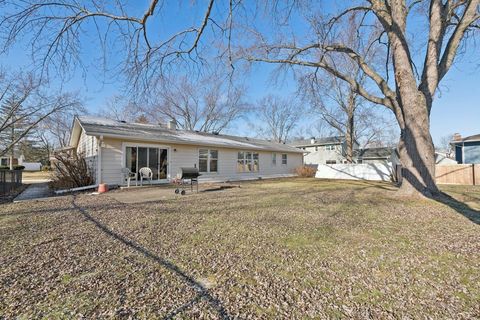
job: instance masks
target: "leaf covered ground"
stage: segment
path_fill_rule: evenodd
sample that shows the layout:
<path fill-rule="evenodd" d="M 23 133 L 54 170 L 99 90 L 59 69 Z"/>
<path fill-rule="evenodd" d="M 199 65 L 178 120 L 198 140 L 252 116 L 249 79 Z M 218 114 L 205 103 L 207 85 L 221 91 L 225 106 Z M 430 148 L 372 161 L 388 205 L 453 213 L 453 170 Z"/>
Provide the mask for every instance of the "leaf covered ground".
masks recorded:
<path fill-rule="evenodd" d="M 85 194 L 55 198 L 44 201 L 0 205 L 0 318 L 117 318 L 121 319 L 164 318 L 246 319 L 365 318 L 480 318 L 480 226 L 475 222 L 479 215 L 473 208 L 480 203 L 480 189 L 471 186 L 463 192 L 460 186 L 447 190 L 454 198 L 467 197 L 469 205 L 447 205 L 431 200 L 408 200 L 395 198 L 395 188 L 387 184 L 306 179 L 285 179 L 242 183 L 240 188 L 191 195 L 147 203 L 124 204 L 106 194 L 94 196 Z"/>

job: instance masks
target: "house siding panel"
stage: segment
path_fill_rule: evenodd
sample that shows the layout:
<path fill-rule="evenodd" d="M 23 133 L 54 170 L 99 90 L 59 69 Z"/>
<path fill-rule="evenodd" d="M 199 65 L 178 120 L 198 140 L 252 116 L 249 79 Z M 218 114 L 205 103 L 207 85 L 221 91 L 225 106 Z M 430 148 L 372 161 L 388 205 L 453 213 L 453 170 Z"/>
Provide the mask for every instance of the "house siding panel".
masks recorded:
<path fill-rule="evenodd" d="M 90 136 L 86 135 L 83 129 L 82 129 L 76 151 L 78 155 L 84 156 L 87 165 L 89 169 L 91 174 L 96 181 L 97 163 L 97 140 L 95 136 Z"/>
<path fill-rule="evenodd" d="M 466 142 L 464 146 L 464 158 L 465 158 L 463 163 L 467 164 L 471 164 L 480 163 L 480 142 Z"/>
<path fill-rule="evenodd" d="M 216 180 L 254 179 L 262 176 L 283 175 L 292 174 L 295 168 L 302 165 L 302 153 L 288 153 L 288 158 L 287 165 L 281 165 L 281 156 L 282 152 L 277 152 L 277 162 L 276 166 L 272 166 L 272 152 L 259 151 L 260 171 L 253 173 L 238 173 L 236 169 L 237 155 L 238 151 L 254 151 L 225 148 L 220 148 L 203 146 L 166 144 L 159 143 L 158 146 L 169 146 L 169 179 L 175 177 L 180 167 L 198 167 L 198 154 L 200 148 L 218 150 L 218 173 L 203 173 L 199 180 L 205 181 Z M 102 150 L 102 182 L 110 184 L 122 184 L 122 177 L 121 170 L 124 165 L 124 148 L 126 144 L 137 145 L 156 145 L 150 142 L 144 143 L 137 141 L 125 141 L 117 139 L 105 138 Z"/>

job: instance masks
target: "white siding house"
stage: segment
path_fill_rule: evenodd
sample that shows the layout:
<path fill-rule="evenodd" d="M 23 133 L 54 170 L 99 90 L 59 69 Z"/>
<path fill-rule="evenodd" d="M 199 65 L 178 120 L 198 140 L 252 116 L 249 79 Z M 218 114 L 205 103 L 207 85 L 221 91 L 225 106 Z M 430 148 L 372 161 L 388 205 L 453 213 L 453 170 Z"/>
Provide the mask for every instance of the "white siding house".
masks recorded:
<path fill-rule="evenodd" d="M 176 177 L 177 173 L 181 167 L 197 167 L 201 173 L 200 181 L 219 181 L 253 179 L 287 176 L 292 176 L 295 168 L 303 164 L 303 151 L 287 145 L 264 140 L 218 134 L 211 134 L 181 130 L 160 125 L 152 125 L 128 123 L 93 117 L 77 117 L 74 121 L 70 143 L 76 152 L 83 154 L 98 183 L 116 184 L 121 185 L 125 184 L 122 168 L 128 168 L 133 172 L 137 172 L 142 167 L 148 167 L 153 170 L 155 183 L 167 182 Z"/>

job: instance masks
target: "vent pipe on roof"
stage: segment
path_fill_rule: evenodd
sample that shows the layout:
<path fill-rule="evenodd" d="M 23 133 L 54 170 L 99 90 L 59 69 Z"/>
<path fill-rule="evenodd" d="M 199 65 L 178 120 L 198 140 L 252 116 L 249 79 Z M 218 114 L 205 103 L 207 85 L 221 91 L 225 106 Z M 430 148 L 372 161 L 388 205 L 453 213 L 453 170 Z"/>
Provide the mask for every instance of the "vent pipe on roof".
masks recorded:
<path fill-rule="evenodd" d="M 317 143 L 316 142 L 316 141 L 315 137 L 311 137 L 310 143 L 313 144 Z"/>
<path fill-rule="evenodd" d="M 176 120 L 170 120 L 167 125 L 168 129 L 176 130 L 177 124 Z"/>

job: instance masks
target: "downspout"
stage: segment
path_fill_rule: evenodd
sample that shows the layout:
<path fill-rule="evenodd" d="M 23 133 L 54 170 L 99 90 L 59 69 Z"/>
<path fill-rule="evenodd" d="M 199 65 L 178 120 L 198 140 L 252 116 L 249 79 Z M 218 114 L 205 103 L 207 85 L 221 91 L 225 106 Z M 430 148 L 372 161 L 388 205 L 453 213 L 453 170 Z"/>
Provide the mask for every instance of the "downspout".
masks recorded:
<path fill-rule="evenodd" d="M 97 148 L 97 179 L 96 184 L 98 185 L 102 183 L 102 149 L 103 139 L 103 135 L 101 135 L 98 140 L 97 143 L 98 147 Z"/>

